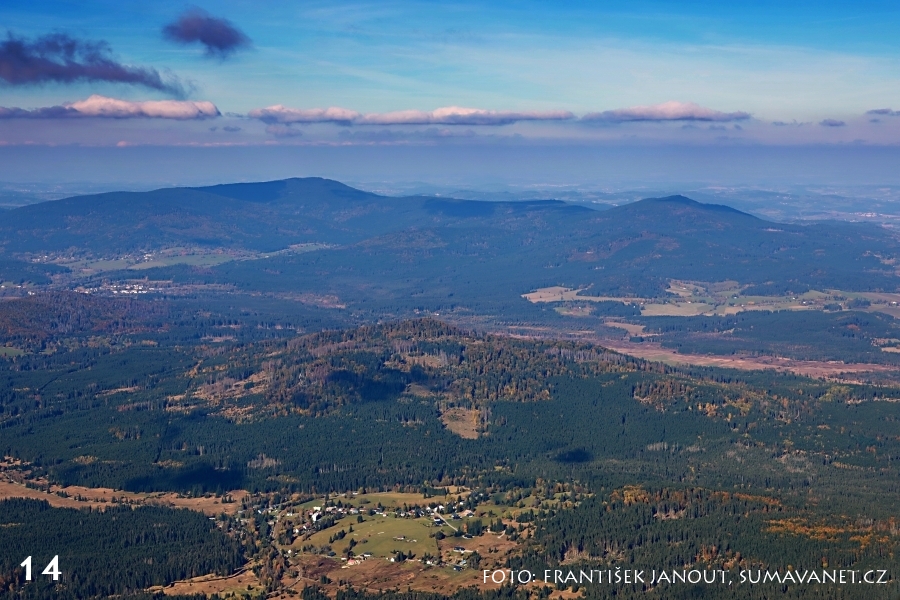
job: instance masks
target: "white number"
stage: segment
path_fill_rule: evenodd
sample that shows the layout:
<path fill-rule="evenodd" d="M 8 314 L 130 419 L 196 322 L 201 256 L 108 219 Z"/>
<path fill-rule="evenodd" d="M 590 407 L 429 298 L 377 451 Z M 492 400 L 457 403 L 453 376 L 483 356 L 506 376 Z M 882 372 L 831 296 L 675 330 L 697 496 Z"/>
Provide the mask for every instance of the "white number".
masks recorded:
<path fill-rule="evenodd" d="M 31 573 L 32 565 L 31 556 L 29 556 L 19 565 L 25 568 L 25 577 L 26 581 L 31 581 L 32 577 Z"/>
<path fill-rule="evenodd" d="M 51 575 L 54 581 L 58 581 L 61 574 L 59 570 L 58 560 L 58 556 L 57 554 L 50 562 L 42 572 L 43 575 Z"/>

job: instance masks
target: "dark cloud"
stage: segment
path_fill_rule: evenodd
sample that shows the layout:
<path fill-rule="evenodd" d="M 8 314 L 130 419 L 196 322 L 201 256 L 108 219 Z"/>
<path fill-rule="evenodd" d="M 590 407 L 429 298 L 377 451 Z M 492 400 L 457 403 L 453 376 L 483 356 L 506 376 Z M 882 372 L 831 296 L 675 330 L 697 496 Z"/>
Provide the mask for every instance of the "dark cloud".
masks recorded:
<path fill-rule="evenodd" d="M 186 97 L 185 88 L 179 80 L 173 76 L 164 77 L 154 68 L 124 65 L 113 58 L 110 47 L 106 42 L 78 40 L 64 33 L 54 33 L 30 40 L 16 37 L 9 32 L 5 41 L 0 42 L 0 82 L 13 86 L 36 85 L 47 83 L 111 82 L 140 86 L 164 92 L 177 97 Z"/>
<path fill-rule="evenodd" d="M 213 17 L 201 9 L 195 8 L 185 12 L 174 22 L 167 25 L 163 28 L 163 35 L 168 39 L 175 42 L 184 44 L 199 43 L 205 47 L 207 56 L 223 59 L 227 57 L 238 50 L 249 47 L 251 43 L 250 38 L 236 27 L 229 20 Z"/>
<path fill-rule="evenodd" d="M 872 115 L 893 116 L 900 116 L 900 111 L 895 111 L 889 108 L 885 108 L 881 109 L 875 109 L 867 111 L 866 114 Z"/>
<path fill-rule="evenodd" d="M 842 127 L 846 125 L 844 121 L 833 119 L 825 119 L 819 123 L 820 126 L 831 127 Z"/>
<path fill-rule="evenodd" d="M 242 130 L 241 127 L 233 126 L 225 126 L 221 129 L 226 132 L 233 133 L 238 132 Z"/>

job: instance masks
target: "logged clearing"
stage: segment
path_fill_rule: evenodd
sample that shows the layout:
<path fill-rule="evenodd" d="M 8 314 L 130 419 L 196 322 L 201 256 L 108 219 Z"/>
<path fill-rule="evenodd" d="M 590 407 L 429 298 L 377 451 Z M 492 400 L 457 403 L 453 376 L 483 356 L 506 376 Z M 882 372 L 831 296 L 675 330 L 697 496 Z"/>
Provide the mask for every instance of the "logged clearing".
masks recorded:
<path fill-rule="evenodd" d="M 441 416 L 442 423 L 453 433 L 465 439 L 475 439 L 479 437 L 480 433 L 480 411 L 472 409 L 452 408 L 443 412 Z"/>
<path fill-rule="evenodd" d="M 153 505 L 191 509 L 212 516 L 223 513 L 232 514 L 239 510 L 242 500 L 249 494 L 243 490 L 238 490 L 227 493 L 235 502 L 222 503 L 222 498 L 210 497 L 182 497 L 174 493 L 135 493 L 105 488 L 90 488 L 78 486 L 63 487 L 51 485 L 48 492 L 27 487 L 21 479 L 14 473 L 0 473 L 0 500 L 12 498 L 23 498 L 46 500 L 52 507 L 69 508 L 104 508 L 120 502 L 136 505 Z M 46 481 L 32 482 L 46 489 Z"/>

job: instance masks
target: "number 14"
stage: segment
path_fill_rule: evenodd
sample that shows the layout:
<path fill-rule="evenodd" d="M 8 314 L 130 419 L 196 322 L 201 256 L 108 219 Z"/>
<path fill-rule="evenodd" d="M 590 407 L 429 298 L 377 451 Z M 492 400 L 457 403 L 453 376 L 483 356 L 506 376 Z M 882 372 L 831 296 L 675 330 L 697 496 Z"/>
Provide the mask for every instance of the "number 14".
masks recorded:
<path fill-rule="evenodd" d="M 58 562 L 59 562 L 58 555 L 56 555 L 45 568 L 42 572 L 43 575 L 52 576 L 53 581 L 58 581 L 61 574 Z M 25 568 L 25 577 L 26 581 L 32 581 L 32 557 L 29 556 L 19 565 Z"/>

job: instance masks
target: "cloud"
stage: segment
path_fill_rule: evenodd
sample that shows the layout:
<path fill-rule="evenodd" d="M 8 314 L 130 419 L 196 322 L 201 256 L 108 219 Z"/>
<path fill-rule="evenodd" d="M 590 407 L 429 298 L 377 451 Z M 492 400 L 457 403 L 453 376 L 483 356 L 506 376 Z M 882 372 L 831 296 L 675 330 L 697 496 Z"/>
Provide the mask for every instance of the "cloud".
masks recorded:
<path fill-rule="evenodd" d="M 213 103 L 206 101 L 187 101 L 173 100 L 151 101 L 129 101 L 95 95 L 84 100 L 55 106 L 38 108 L 29 110 L 16 107 L 0 107 L 0 119 L 30 118 L 35 119 L 60 118 L 113 118 L 117 119 L 138 118 L 156 118 L 182 120 L 204 119 L 217 117 L 221 114 Z"/>
<path fill-rule="evenodd" d="M 875 109 L 867 111 L 866 114 L 871 115 L 896 116 L 900 116 L 900 111 L 895 111 L 889 108 L 885 108 L 881 109 Z"/>
<path fill-rule="evenodd" d="M 275 105 L 267 108 L 251 110 L 247 116 L 269 123 L 289 124 L 294 123 L 335 123 L 345 125 L 475 125 L 493 126 L 506 125 L 521 121 L 556 121 L 573 119 L 574 115 L 567 111 L 529 111 L 523 112 L 499 111 L 454 107 L 445 107 L 430 111 L 412 110 L 364 114 L 338 107 L 332 107 L 325 109 L 296 109 Z"/>
<path fill-rule="evenodd" d="M 207 56 L 223 59 L 229 56 L 238 50 L 249 47 L 251 43 L 250 38 L 226 19 L 213 17 L 201 9 L 195 8 L 185 12 L 174 22 L 167 25 L 163 28 L 163 36 L 170 40 L 182 44 L 201 43 L 205 48 Z"/>
<path fill-rule="evenodd" d="M 582 117 L 583 121 L 611 122 L 615 123 L 641 121 L 661 122 L 666 121 L 696 121 L 725 122 L 749 119 L 751 114 L 744 112 L 725 113 L 691 103 L 672 101 L 660 104 L 648 106 L 638 106 L 586 114 Z"/>
<path fill-rule="evenodd" d="M 8 34 L 5 41 L 0 42 L 0 81 L 12 86 L 37 85 L 49 83 L 109 82 L 140 86 L 160 91 L 181 98 L 187 95 L 181 82 L 174 75 L 164 79 L 156 69 L 124 65 L 114 59 L 107 42 L 78 40 L 64 33 L 53 33 L 30 40 Z"/>
<path fill-rule="evenodd" d="M 846 125 L 844 121 L 833 119 L 825 119 L 819 122 L 819 126 L 832 127 L 842 127 Z"/>
<path fill-rule="evenodd" d="M 523 112 L 505 111 L 496 111 L 466 108 L 452 106 L 437 109 L 433 111 L 421 111 L 413 110 L 366 114 L 357 123 L 362 124 L 393 125 L 468 125 L 472 126 L 481 125 L 494 126 L 505 125 L 523 121 L 552 121 L 571 120 L 575 116 L 569 111 L 527 111 Z"/>
<path fill-rule="evenodd" d="M 241 127 L 233 126 L 225 126 L 221 129 L 226 132 L 233 133 L 238 132 L 242 130 Z"/>

